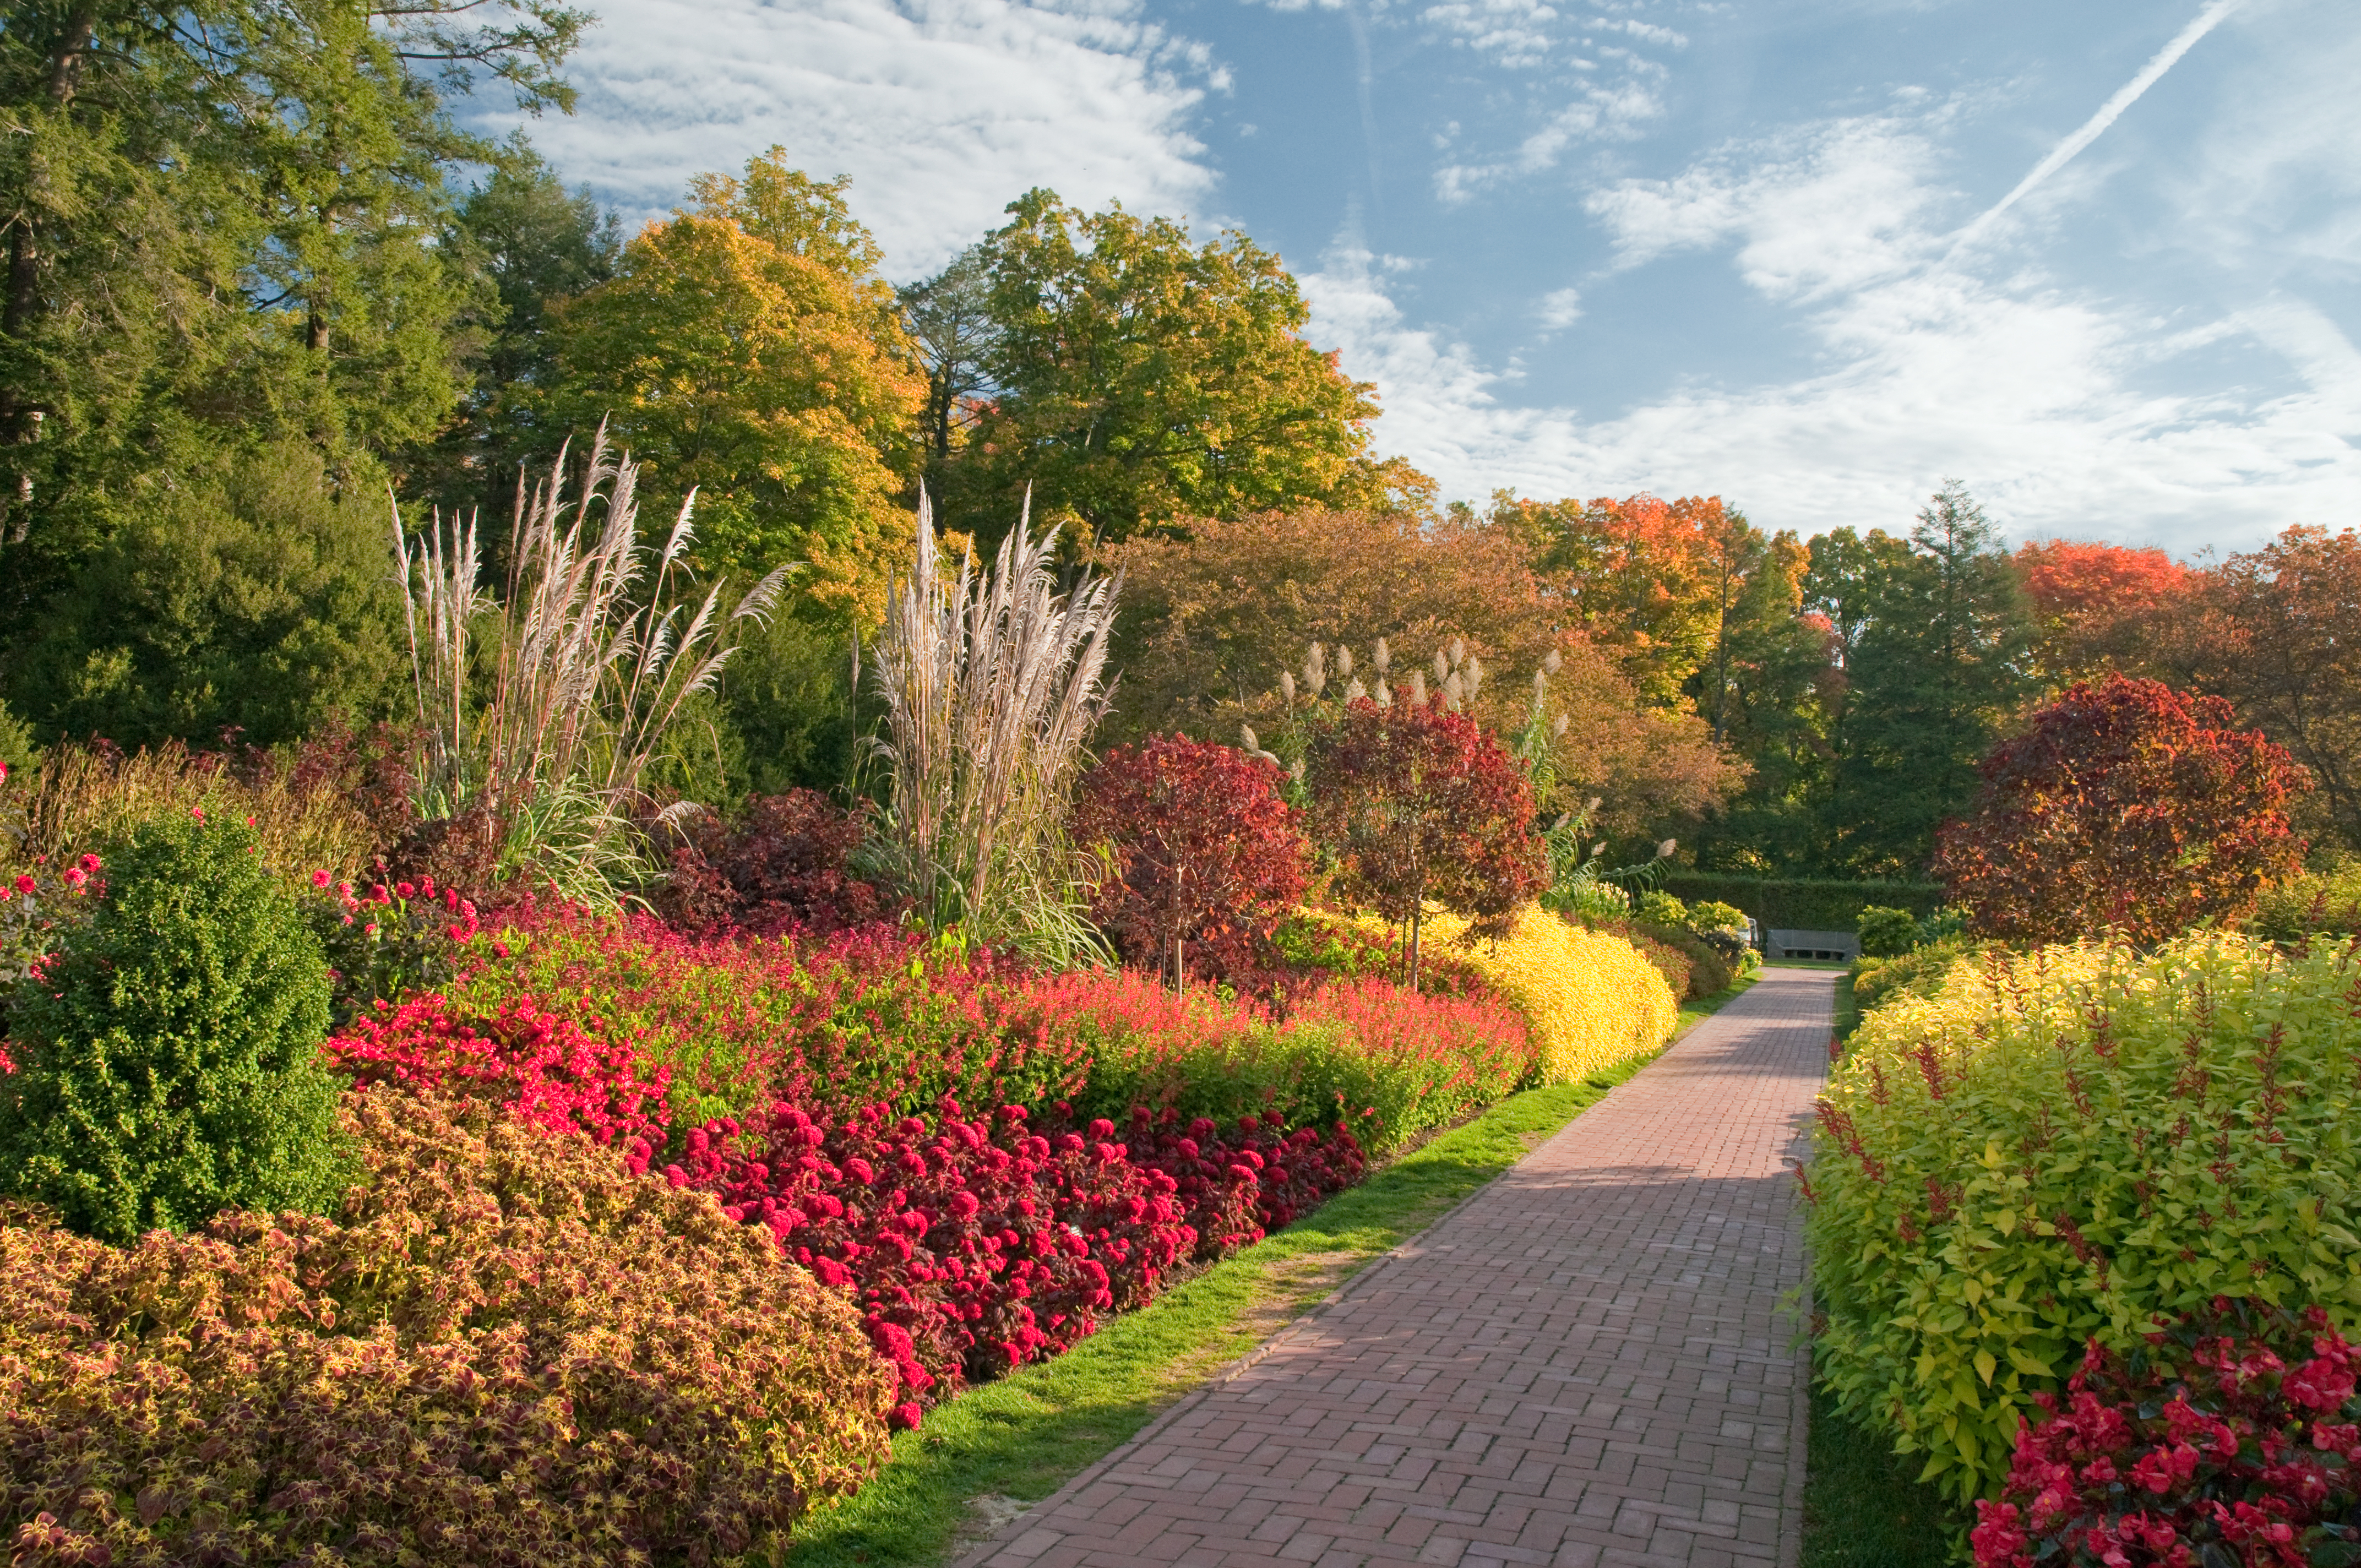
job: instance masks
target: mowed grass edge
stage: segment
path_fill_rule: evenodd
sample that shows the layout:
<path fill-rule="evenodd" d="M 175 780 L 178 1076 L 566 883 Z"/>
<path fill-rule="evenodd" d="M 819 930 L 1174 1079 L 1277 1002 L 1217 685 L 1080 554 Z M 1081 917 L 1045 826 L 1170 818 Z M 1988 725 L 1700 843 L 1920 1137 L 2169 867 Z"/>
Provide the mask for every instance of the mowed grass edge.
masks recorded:
<path fill-rule="evenodd" d="M 1132 1437 L 1164 1409 L 1246 1354 L 1376 1259 L 1430 1225 L 1655 1058 L 1654 1051 L 1578 1081 L 1516 1093 L 1390 1164 L 1295 1224 L 1216 1264 L 1137 1311 L 1115 1318 L 1067 1354 L 974 1388 L 929 1414 L 921 1429 L 895 1435 L 891 1460 L 859 1494 L 807 1519 L 779 1568 L 932 1568 L 991 1533 L 1022 1505 L 1037 1502 Z M 1752 987 L 1750 979 L 1683 1009 L 1673 1040 Z"/>

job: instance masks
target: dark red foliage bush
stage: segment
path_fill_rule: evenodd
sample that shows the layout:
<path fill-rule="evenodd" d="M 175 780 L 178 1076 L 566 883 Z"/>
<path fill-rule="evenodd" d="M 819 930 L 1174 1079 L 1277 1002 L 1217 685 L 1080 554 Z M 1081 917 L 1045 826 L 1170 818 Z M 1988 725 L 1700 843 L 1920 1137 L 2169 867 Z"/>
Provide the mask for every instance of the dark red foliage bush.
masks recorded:
<path fill-rule="evenodd" d="M 1140 746 L 1112 748 L 1086 776 L 1072 817 L 1072 832 L 1081 844 L 1105 847 L 1113 855 L 1115 874 L 1099 886 L 1092 916 L 1129 962 L 1168 973 L 1237 983 L 1269 969 L 1271 931 L 1301 898 L 1306 886 L 1308 850 L 1298 811 L 1279 794 L 1284 774 L 1269 762 L 1228 746 L 1159 735 Z"/>
<path fill-rule="evenodd" d="M 2001 1501 L 1982 1501 L 1971 1544 L 1980 1568 L 2342 1568 L 2361 1562 L 2361 1399 L 2356 1393 L 2356 1354 L 2316 1308 L 2296 1314 L 2255 1303 L 2217 1299 L 2211 1313 L 2180 1324 L 2127 1357 L 2092 1348 L 2061 1407 L 2054 1395 L 2035 1397 L 2048 1416 L 2021 1431 Z"/>
<path fill-rule="evenodd" d="M 775 1554 L 812 1499 L 851 1492 L 884 1461 L 894 1388 L 842 1296 L 782 1262 L 769 1239 L 729 1221 L 708 1198 L 628 1173 L 612 1151 L 476 1108 L 372 1091 L 350 1097 L 344 1118 L 364 1177 L 333 1217 L 225 1213 L 197 1235 L 154 1232 L 121 1249 L 71 1234 L 23 1210 L 0 1213 L 0 1518 L 16 1568 L 456 1564 L 595 1568 L 629 1562 L 669 1568 Z"/>
<path fill-rule="evenodd" d="M 2286 808 L 2310 784 L 2309 774 L 2258 731 L 2239 731 L 2228 701 L 2179 691 L 2158 682 L 2112 674 L 2102 684 L 2080 683 L 2035 715 L 2029 732 L 1999 745 L 1982 765 L 1982 789 L 1972 813 L 1941 829 L 1934 869 L 1979 935 L 2031 942 L 2071 940 L 2112 926 L 2143 944 L 2162 940 L 2208 919 L 2242 917 L 2252 911 L 2262 887 L 2300 869 L 2304 845 L 2290 830 Z"/>
<path fill-rule="evenodd" d="M 878 1352 L 898 1365 L 906 1398 L 900 1420 L 915 1422 L 918 1399 L 939 1400 L 959 1386 L 1061 1351 L 1093 1332 L 1101 1314 L 1145 1304 L 1162 1275 L 1196 1245 L 1170 1178 L 1129 1162 L 1107 1122 L 1052 1138 L 1035 1134 L 1019 1106 L 972 1122 L 947 1098 L 935 1124 L 873 1104 L 848 1116 L 815 1115 L 784 1103 L 751 1124 L 725 1118 L 689 1132 L 686 1156 L 664 1171 L 674 1184 L 712 1192 L 733 1218 L 767 1227 L 784 1251 L 828 1284 L 850 1287 Z M 631 1150 L 631 1164 L 645 1169 L 653 1152 L 644 1141 Z"/>
<path fill-rule="evenodd" d="M 698 814 L 677 829 L 686 841 L 673 850 L 668 875 L 654 902 L 659 914 L 682 931 L 702 936 L 730 927 L 767 936 L 795 930 L 822 935 L 892 918 L 898 906 L 884 890 L 854 873 L 850 861 L 864 838 L 864 824 L 816 790 L 796 789 L 780 795 L 753 797 L 734 822 Z"/>
<path fill-rule="evenodd" d="M 602 1144 L 662 1143 L 669 1124 L 670 1068 L 659 1064 L 644 1069 L 641 1043 L 593 1010 L 587 997 L 546 1008 L 531 996 L 508 997 L 487 1008 L 456 1006 L 440 994 L 428 994 L 394 1007 L 381 1002 L 325 1043 L 330 1063 L 363 1083 L 386 1082 L 414 1091 L 486 1101 L 544 1130 L 584 1132 Z"/>

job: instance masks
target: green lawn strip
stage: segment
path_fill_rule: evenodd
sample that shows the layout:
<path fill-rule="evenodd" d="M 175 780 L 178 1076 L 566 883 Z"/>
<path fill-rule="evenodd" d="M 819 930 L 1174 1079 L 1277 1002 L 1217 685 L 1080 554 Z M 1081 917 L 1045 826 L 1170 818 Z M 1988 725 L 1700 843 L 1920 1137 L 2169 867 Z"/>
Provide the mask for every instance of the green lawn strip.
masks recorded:
<path fill-rule="evenodd" d="M 1963 1538 L 1969 1519 L 1937 1490 L 1914 1479 L 1920 1461 L 1894 1455 L 1885 1439 L 1839 1415 L 1829 1397 L 1816 1388 L 1812 1393 L 1801 1568 L 1949 1568 L 1952 1541 Z"/>
<path fill-rule="evenodd" d="M 1369 1263 L 1435 1221 L 1654 1058 L 1653 1053 L 1579 1081 L 1517 1093 L 1386 1167 L 1295 1224 L 1222 1261 L 1136 1312 L 1115 1318 L 1067 1354 L 974 1388 L 930 1413 L 920 1430 L 897 1434 L 888 1464 L 856 1497 L 814 1513 L 782 1562 L 783 1568 L 935 1564 L 1005 1521 L 1011 1500 L 1035 1503 L 1133 1435 L 1172 1402 L 1247 1352 Z M 1723 993 L 1683 1009 L 1675 1036 L 1752 986 L 1748 978 Z"/>

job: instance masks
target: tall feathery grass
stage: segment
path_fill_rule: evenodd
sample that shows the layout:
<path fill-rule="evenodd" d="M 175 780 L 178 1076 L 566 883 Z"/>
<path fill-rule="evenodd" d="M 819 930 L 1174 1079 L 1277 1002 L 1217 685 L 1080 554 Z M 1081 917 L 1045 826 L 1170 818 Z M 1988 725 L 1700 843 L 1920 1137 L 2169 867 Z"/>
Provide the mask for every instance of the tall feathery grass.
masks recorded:
<path fill-rule="evenodd" d="M 239 772 L 224 754 L 192 751 L 178 740 L 126 754 L 110 748 L 61 744 L 47 750 L 34 768 L 10 774 L 0 811 L 0 869 L 21 872 L 41 859 L 56 866 L 120 839 L 150 817 L 200 811 L 253 819 L 266 863 L 281 877 L 299 881 L 318 867 L 349 878 L 362 872 L 373 845 L 368 817 L 334 788 L 308 787 L 287 766 Z"/>
<path fill-rule="evenodd" d="M 550 885 L 568 899 L 610 906 L 638 860 L 630 817 L 647 802 L 642 781 L 695 694 L 710 689 L 733 650 L 729 630 L 739 620 L 767 615 L 792 565 L 771 571 L 724 614 L 725 582 L 715 582 L 697 598 L 686 557 L 693 539 L 693 489 L 652 561 L 637 532 L 639 465 L 610 452 L 603 423 L 595 438 L 578 499 L 568 499 L 566 451 L 528 492 L 521 476 L 510 539 L 507 592 L 497 598 L 482 587 L 477 522 L 439 515 L 414 544 L 393 514 L 421 735 L 419 814 L 426 818 L 478 818 L 500 838 L 500 874 Z"/>
<path fill-rule="evenodd" d="M 872 743 L 888 771 L 888 805 L 871 849 L 878 867 L 900 883 L 934 930 L 958 926 L 972 939 L 1012 947 L 1053 962 L 1104 956 L 1104 944 L 1084 914 L 1096 863 L 1074 848 L 1066 831 L 1067 816 L 1086 740 L 1106 709 L 1113 683 L 1102 680 L 1122 578 L 1083 578 L 1061 595 L 1053 567 L 1055 528 L 1036 539 L 1029 531 L 1029 508 L 988 569 L 979 571 L 972 552 L 949 581 L 938 560 L 930 504 L 922 493 L 916 521 L 917 552 L 912 575 L 894 589 L 873 661 L 887 711 L 887 737 Z"/>

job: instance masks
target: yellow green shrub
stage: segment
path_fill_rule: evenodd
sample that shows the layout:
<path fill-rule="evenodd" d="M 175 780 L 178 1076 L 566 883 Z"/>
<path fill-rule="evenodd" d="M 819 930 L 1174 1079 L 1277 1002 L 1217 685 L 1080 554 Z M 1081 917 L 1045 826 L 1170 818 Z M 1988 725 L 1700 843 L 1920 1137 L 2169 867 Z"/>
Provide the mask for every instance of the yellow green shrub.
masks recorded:
<path fill-rule="evenodd" d="M 1533 904 L 1519 911 L 1508 936 L 1463 946 L 1469 922 L 1460 916 L 1430 908 L 1422 920 L 1423 941 L 1466 962 L 1527 1019 L 1536 1054 L 1536 1069 L 1542 1083 L 1570 1081 L 1659 1047 L 1672 1034 L 1679 1007 L 1662 973 L 1630 941 L 1579 927 Z"/>
<path fill-rule="evenodd" d="M 1961 959 L 1931 995 L 1899 991 L 1866 1017 L 1824 1093 L 1807 1182 L 1821 1376 L 1849 1415 L 1884 1430 L 1956 1497 L 1989 1495 L 2005 1473 L 2020 1415 L 2072 1373 L 2090 1340 L 2127 1350 L 2158 1323 L 2224 1296 L 2324 1308 L 2345 1332 L 2361 1327 L 2361 1245 L 2345 1218 L 2361 1191 L 2361 1124 L 2353 1115 L 2361 1051 L 2361 958 L 2343 944 L 2285 954 L 2248 938 L 2206 934 L 2143 951 L 2092 943 Z"/>

